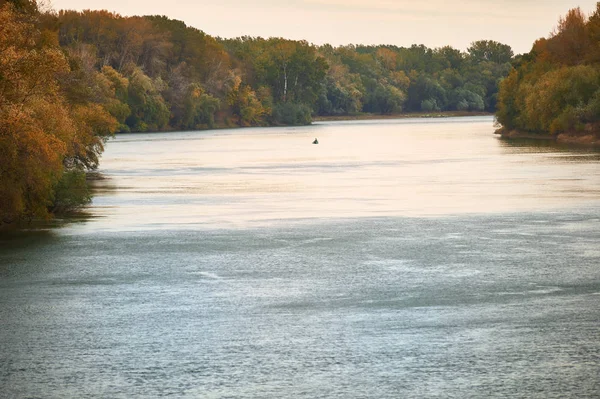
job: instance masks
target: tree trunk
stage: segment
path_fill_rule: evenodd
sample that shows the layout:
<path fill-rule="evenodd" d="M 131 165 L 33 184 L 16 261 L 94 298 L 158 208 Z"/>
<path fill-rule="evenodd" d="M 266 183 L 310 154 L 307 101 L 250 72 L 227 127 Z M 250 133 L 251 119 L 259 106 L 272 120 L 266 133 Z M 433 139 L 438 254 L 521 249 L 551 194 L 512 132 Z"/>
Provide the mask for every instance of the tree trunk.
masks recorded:
<path fill-rule="evenodd" d="M 284 80 L 283 99 L 284 104 L 287 100 L 287 87 L 288 83 L 287 70 L 286 66 L 284 64 Z"/>

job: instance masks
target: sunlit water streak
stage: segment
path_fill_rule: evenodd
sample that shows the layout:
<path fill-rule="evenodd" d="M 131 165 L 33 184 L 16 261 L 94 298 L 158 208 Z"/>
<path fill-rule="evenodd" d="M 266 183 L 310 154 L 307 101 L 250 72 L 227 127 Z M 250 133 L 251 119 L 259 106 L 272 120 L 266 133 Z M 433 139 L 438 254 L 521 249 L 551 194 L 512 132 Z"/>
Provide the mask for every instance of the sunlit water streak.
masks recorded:
<path fill-rule="evenodd" d="M 504 143 L 493 136 L 492 118 L 326 123 L 308 127 L 123 135 L 111 141 L 102 160 L 103 181 L 99 180 L 90 218 L 59 229 L 0 237 L 0 396 L 13 398 L 148 397 L 407 397 L 526 397 L 565 398 L 599 397 L 600 385 L 600 158 L 596 152 L 547 146 Z"/>

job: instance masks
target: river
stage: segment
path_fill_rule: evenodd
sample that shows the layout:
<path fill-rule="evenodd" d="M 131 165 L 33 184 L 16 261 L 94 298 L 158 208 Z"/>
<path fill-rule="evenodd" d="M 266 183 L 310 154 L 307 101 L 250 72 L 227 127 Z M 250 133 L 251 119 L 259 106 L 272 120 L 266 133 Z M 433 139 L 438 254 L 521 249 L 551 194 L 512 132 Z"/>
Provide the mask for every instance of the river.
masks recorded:
<path fill-rule="evenodd" d="M 493 118 L 487 117 L 316 123 L 312 126 L 120 135 L 110 141 L 100 164 L 104 179 L 94 182 L 96 194 L 86 216 L 52 228 L 0 235 L 0 396 L 10 398 L 130 398 L 135 397 L 246 398 L 424 398 L 508 397 L 571 398 L 599 397 L 600 383 L 600 153 L 537 143 L 508 143 L 493 135 Z"/>

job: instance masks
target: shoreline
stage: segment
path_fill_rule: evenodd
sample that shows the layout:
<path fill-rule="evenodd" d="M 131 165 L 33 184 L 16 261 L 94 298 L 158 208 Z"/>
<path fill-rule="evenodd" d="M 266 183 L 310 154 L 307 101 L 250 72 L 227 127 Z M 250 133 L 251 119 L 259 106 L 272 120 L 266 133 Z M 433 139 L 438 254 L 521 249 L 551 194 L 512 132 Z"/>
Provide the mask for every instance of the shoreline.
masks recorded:
<path fill-rule="evenodd" d="M 600 149 L 600 131 L 570 132 L 555 134 L 550 134 L 526 132 L 517 130 L 508 130 L 502 127 L 494 132 L 505 140 L 536 140 L 556 143 L 559 144 L 599 149 Z"/>
<path fill-rule="evenodd" d="M 402 119 L 417 118 L 439 118 L 462 117 L 485 116 L 494 116 L 494 113 L 484 112 L 454 111 L 443 111 L 439 112 L 418 112 L 389 114 L 378 114 L 368 113 L 352 115 L 342 115 L 320 116 L 313 117 L 313 122 L 349 121 L 362 120 Z"/>
<path fill-rule="evenodd" d="M 264 128 L 310 126 L 315 122 L 353 121 L 362 120 L 388 120 L 399 119 L 422 118 L 440 118 L 463 117 L 486 116 L 494 116 L 494 113 L 484 112 L 452 111 L 442 111 L 444 112 L 424 113 L 410 113 L 388 114 L 390 115 L 369 113 L 349 115 L 315 116 L 312 120 L 311 124 L 303 125 L 277 125 L 255 126 L 223 125 L 218 124 L 211 128 L 185 129 L 175 129 L 155 130 L 143 131 L 115 132 L 114 135 L 139 134 L 158 133 L 181 132 L 194 132 L 231 129 Z"/>

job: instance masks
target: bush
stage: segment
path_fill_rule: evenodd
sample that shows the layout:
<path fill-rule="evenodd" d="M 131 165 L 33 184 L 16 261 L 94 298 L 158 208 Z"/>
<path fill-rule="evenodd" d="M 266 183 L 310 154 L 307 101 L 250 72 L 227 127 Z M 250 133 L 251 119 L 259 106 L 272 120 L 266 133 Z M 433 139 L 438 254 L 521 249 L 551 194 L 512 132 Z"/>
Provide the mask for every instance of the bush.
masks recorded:
<path fill-rule="evenodd" d="M 65 172 L 60 180 L 56 183 L 54 191 L 54 200 L 51 209 L 51 213 L 62 213 L 69 212 L 88 204 L 91 202 L 91 194 L 87 184 L 85 172 L 77 170 Z"/>
<path fill-rule="evenodd" d="M 469 109 L 469 103 L 464 99 L 463 99 L 459 101 L 456 106 L 456 110 L 461 111 L 468 111 Z"/>
<path fill-rule="evenodd" d="M 421 102 L 421 111 L 426 112 L 431 112 L 436 111 L 434 112 L 440 111 L 440 108 L 439 108 L 435 99 L 428 99 Z"/>
<path fill-rule="evenodd" d="M 282 125 L 308 125 L 312 122 L 311 111 L 310 107 L 304 104 L 292 103 L 282 103 L 276 105 L 273 109 L 273 119 L 275 124 Z"/>

